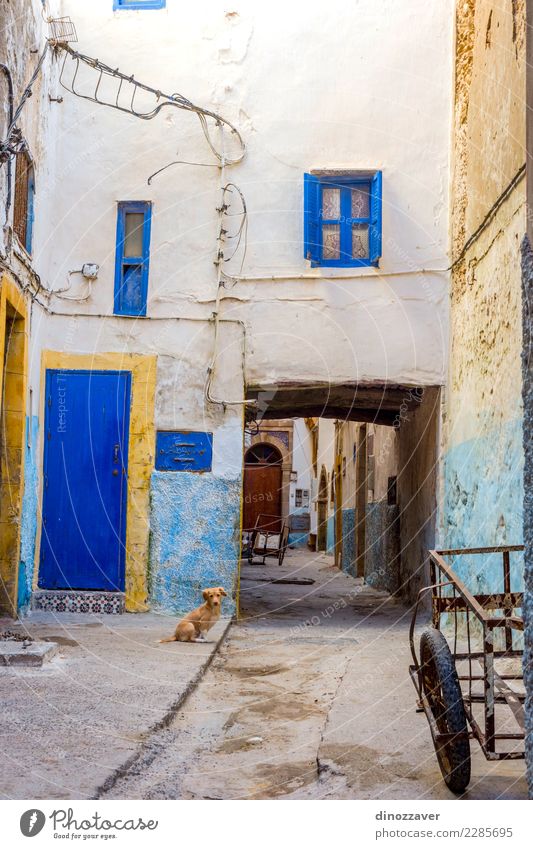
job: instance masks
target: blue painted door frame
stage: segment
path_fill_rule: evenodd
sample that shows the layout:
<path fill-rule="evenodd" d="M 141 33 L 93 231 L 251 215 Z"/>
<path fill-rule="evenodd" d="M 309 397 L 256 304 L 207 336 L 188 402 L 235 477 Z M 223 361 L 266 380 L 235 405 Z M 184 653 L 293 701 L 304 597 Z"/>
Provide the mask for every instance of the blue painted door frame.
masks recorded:
<path fill-rule="evenodd" d="M 39 578 L 39 586 L 48 589 L 66 589 L 124 591 L 125 561 L 128 438 L 131 385 L 131 372 L 122 371 L 46 370 L 43 502 Z"/>

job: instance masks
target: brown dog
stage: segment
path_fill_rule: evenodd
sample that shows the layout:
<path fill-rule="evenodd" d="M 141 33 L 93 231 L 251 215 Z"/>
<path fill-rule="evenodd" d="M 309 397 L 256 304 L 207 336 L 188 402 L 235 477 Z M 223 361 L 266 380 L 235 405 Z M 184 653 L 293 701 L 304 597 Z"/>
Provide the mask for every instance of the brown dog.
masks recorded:
<path fill-rule="evenodd" d="M 220 618 L 221 604 L 222 597 L 227 595 L 223 587 L 219 587 L 205 588 L 202 592 L 204 603 L 184 617 L 177 625 L 174 635 L 159 641 L 161 643 L 177 641 L 184 641 L 195 642 L 198 637 L 206 633 Z"/>

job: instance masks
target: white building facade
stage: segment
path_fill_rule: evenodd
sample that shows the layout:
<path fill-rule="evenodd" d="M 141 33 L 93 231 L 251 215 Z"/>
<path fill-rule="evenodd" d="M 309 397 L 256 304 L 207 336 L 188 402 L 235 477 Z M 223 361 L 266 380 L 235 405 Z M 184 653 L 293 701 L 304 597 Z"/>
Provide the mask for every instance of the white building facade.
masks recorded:
<path fill-rule="evenodd" d="M 367 387 L 379 416 L 387 389 L 442 387 L 447 369 L 448 309 L 448 208 L 453 30 L 453 2 L 396 4 L 390 0 L 330 3 L 327 14 L 314 0 L 305 6 L 243 2 L 229 8 L 215 0 L 185 9 L 175 0 L 151 3 L 66 0 L 44 14 L 71 16 L 79 39 L 68 47 L 151 87 L 157 94 L 110 75 L 57 45 L 44 59 L 38 132 L 25 130 L 35 173 L 32 245 L 23 256 L 30 282 L 26 294 L 28 351 L 24 401 L 27 429 L 17 604 L 68 605 L 113 604 L 117 591 L 128 610 L 188 608 L 204 585 L 236 586 L 239 563 L 245 416 L 259 416 L 281 392 L 298 393 L 286 416 L 319 415 L 305 408 L 309 388 Z M 304 180 L 334 191 L 329 212 L 320 201 L 317 219 L 304 192 Z M 310 461 L 301 455 L 301 479 L 292 489 L 311 490 Z M 64 526 L 68 511 L 85 517 L 73 535 Z M 345 213 L 346 191 L 355 199 L 362 185 L 359 208 Z M 68 494 L 62 519 L 57 514 L 57 487 Z M 36 26 L 39 54 L 49 32 Z M 120 409 L 110 425 L 107 417 L 113 398 Z M 195 109 L 191 104 L 222 117 L 231 127 Z M 373 196 L 378 174 L 382 197 Z"/>

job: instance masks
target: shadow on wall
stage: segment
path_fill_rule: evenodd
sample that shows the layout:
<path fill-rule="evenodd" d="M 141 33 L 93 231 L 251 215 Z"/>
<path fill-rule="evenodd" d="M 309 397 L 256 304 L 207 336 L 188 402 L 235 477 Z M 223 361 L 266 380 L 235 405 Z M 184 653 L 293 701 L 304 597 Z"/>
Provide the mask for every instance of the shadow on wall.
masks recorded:
<path fill-rule="evenodd" d="M 420 588 L 429 582 L 429 565 L 427 551 L 435 547 L 437 514 L 438 426 L 440 411 L 440 387 L 426 387 L 419 405 L 408 413 L 399 430 L 399 459 L 397 485 L 400 529 L 400 593 L 409 601 L 414 601 Z"/>

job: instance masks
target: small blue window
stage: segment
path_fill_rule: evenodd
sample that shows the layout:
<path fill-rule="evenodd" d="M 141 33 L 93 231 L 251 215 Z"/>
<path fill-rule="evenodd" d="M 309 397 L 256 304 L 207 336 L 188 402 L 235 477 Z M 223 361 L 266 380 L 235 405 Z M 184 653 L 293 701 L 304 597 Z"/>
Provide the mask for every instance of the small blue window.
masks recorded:
<path fill-rule="evenodd" d="M 313 266 L 340 267 L 377 266 L 381 255 L 382 235 L 382 171 L 333 176 L 304 174 L 304 254 Z"/>
<path fill-rule="evenodd" d="M 118 204 L 115 275 L 114 306 L 114 315 L 141 316 L 146 315 L 148 284 L 150 236 L 151 222 L 151 203 L 142 201 L 125 201 Z"/>
<path fill-rule="evenodd" d="M 166 0 L 113 0 L 113 10 L 122 9 L 134 9 L 138 10 L 151 9 L 158 9 L 165 8 L 166 4 Z"/>

